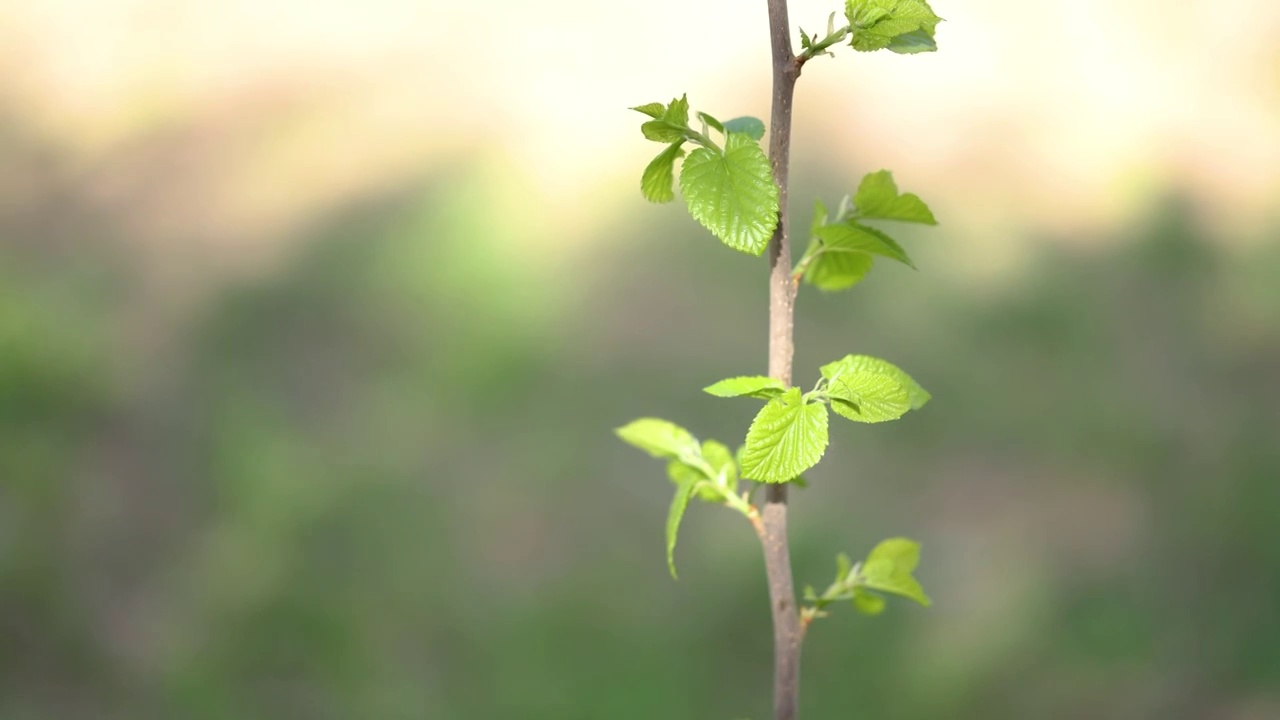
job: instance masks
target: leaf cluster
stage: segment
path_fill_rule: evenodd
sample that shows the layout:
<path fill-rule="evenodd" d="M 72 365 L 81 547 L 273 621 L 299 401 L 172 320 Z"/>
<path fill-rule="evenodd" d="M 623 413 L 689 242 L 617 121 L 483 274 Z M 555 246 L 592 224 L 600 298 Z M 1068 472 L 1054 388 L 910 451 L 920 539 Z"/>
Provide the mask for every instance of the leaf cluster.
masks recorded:
<path fill-rule="evenodd" d="M 852 196 L 846 195 L 842 200 L 833 219 L 821 200 L 816 200 L 810 231 L 809 245 L 795 267 L 794 275 L 822 291 L 837 291 L 853 287 L 869 273 L 877 256 L 888 258 L 914 268 L 915 264 L 901 244 L 882 229 L 869 225 L 867 221 L 892 221 L 931 225 L 938 224 L 927 205 L 916 194 L 899 192 L 891 173 L 887 169 L 866 174 Z"/>
<path fill-rule="evenodd" d="M 648 140 L 668 144 L 645 168 L 641 181 L 642 195 L 652 202 L 668 202 L 674 199 L 674 167 L 677 160 L 684 157 L 679 186 L 691 216 L 729 247 L 753 255 L 762 254 L 777 224 L 779 205 L 779 195 L 768 159 L 759 144 L 765 130 L 764 123 L 755 117 L 741 117 L 723 122 L 704 112 L 697 113 L 701 126 L 700 130 L 690 127 L 687 95 L 666 104 L 652 103 L 631 108 L 652 118 L 641 125 L 641 131 Z M 713 129 L 723 137 L 723 147 L 710 137 Z M 686 156 L 683 147 L 687 142 L 699 146 Z"/>
<path fill-rule="evenodd" d="M 704 501 L 727 505 L 749 516 L 751 510 L 747 496 L 738 494 L 739 465 L 733 453 L 723 444 L 713 440 L 699 441 L 686 429 L 668 421 L 655 418 L 640 418 L 614 431 L 624 441 L 647 452 L 653 456 L 667 460 L 667 475 L 677 488 L 669 509 L 666 527 L 666 548 L 668 565 L 672 576 L 676 577 L 674 554 L 679 526 L 689 502 L 695 496 Z"/>
<path fill-rule="evenodd" d="M 911 599 L 926 607 L 932 603 L 913 574 L 920 561 L 920 544 L 906 538 L 890 538 L 879 543 L 862 562 L 853 563 L 847 554 L 841 553 L 836 558 L 837 570 L 835 579 L 822 594 L 818 595 L 812 586 L 805 586 L 804 600 L 812 604 L 803 611 L 807 618 L 826 617 L 825 608 L 835 602 L 850 601 L 859 612 L 869 615 L 879 615 L 885 608 L 885 598 L 876 591 L 894 594 Z"/>
<path fill-rule="evenodd" d="M 867 52 L 885 49 L 901 54 L 910 54 L 936 51 L 937 47 L 934 35 L 937 24 L 943 20 L 932 11 L 926 0 L 846 0 L 846 14 L 849 24 L 851 45 L 855 50 Z"/>
<path fill-rule="evenodd" d="M 905 372 L 888 361 L 865 355 L 850 355 L 820 367 L 821 377 L 813 390 L 804 394 L 799 387 L 788 388 L 776 379 L 763 376 L 743 376 L 721 380 L 703 390 L 718 397 L 749 397 L 768 401 L 756 416 L 747 432 L 741 465 L 742 476 L 747 479 L 771 483 L 790 482 L 821 459 L 828 444 L 828 409 L 853 422 L 878 423 L 898 419 L 908 411 L 922 407 L 930 398 L 930 394 Z"/>

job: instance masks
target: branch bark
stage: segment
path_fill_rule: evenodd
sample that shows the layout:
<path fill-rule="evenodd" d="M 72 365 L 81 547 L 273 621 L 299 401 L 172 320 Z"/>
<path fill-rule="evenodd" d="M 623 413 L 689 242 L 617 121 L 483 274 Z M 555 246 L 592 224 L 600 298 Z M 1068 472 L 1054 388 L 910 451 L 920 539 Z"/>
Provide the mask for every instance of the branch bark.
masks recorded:
<path fill-rule="evenodd" d="M 768 373 L 790 386 L 794 351 L 793 326 L 796 286 L 791 276 L 791 254 L 788 227 L 788 172 L 793 96 L 801 65 L 792 51 L 787 0 L 767 0 L 772 52 L 773 86 L 769 154 L 775 181 L 779 189 L 779 219 L 767 249 L 770 268 L 769 345 Z M 763 547 L 774 632 L 774 700 L 776 720 L 795 720 L 798 703 L 800 650 L 803 636 L 793 583 L 787 533 L 787 485 L 769 484 L 758 530 Z"/>

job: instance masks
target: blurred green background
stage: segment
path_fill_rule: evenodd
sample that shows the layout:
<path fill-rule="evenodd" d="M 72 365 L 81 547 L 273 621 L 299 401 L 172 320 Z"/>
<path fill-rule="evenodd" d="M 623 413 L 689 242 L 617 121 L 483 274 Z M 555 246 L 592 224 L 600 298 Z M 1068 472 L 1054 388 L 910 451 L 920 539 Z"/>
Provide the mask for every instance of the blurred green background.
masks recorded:
<path fill-rule="evenodd" d="M 722 2 L 603 9 L 580 1 L 474 8 L 375 0 L 355 8 L 277 0 L 259 5 L 19 0 L 0 14 L 0 719 L 765 719 L 770 705 L 771 640 L 759 544 L 739 516 L 696 504 L 684 522 L 675 583 L 665 571 L 662 534 L 670 488 L 659 464 L 615 440 L 612 427 L 653 414 L 733 444 L 745 433 L 753 408 L 696 392 L 718 378 L 765 369 L 765 265 L 722 248 L 676 206 L 647 207 L 635 187 L 649 152 L 627 107 L 687 91 L 696 109 L 768 116 L 764 12 Z M 1150 2 L 938 3 L 940 55 L 926 58 L 841 56 L 807 66 L 798 98 L 792 213 L 803 221 L 813 196 L 833 202 L 865 172 L 885 167 L 932 204 L 943 225 L 903 236 L 921 272 L 881 264 L 852 294 L 799 296 L 796 381 L 811 384 L 818 365 L 852 351 L 880 355 L 910 370 L 936 397 L 924 411 L 887 426 L 834 425 L 832 450 L 792 501 L 796 581 L 824 585 L 838 550 L 861 554 L 886 535 L 920 538 L 931 610 L 896 603 L 879 619 L 840 610 L 814 627 L 805 648 L 802 710 L 805 718 L 1280 718 L 1280 242 L 1280 51 L 1234 42 L 1240 23 L 1280 28 L 1270 2 L 1240 2 L 1232 13 L 1143 15 Z M 655 57 L 650 32 L 679 12 L 669 40 L 693 45 L 679 57 Z M 792 22 L 816 28 L 832 7 L 794 1 Z M 1099 12 L 1146 22 L 1073 35 Z M 706 24 L 726 29 L 723 47 L 707 45 Z"/>

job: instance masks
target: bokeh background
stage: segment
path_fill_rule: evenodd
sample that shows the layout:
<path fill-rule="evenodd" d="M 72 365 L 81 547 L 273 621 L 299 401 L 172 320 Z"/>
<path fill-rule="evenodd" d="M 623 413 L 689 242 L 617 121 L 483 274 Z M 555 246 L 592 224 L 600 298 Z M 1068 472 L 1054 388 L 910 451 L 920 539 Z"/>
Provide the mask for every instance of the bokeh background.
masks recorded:
<path fill-rule="evenodd" d="M 659 464 L 615 440 L 610 429 L 642 414 L 669 417 L 702 436 L 737 442 L 755 409 L 696 392 L 716 378 L 765 370 L 766 288 L 764 262 L 724 250 L 676 205 L 649 207 L 638 193 L 639 173 L 654 151 L 627 107 L 687 93 L 697 110 L 768 117 L 768 42 L 763 0 L 629 3 L 264 0 L 8 0 L 0 6 L 0 719 L 676 720 L 769 716 L 771 642 L 759 545 L 739 516 L 703 504 L 686 516 L 675 583 L 666 575 L 662 534 L 670 487 Z M 806 66 L 795 108 L 793 212 L 803 226 L 815 196 L 834 202 L 866 172 L 884 167 L 931 204 L 943 224 L 903 236 L 921 271 L 881 264 L 853 293 L 799 297 L 797 382 L 811 384 L 817 365 L 852 351 L 881 355 L 909 369 L 936 397 L 924 411 L 883 427 L 833 423 L 833 449 L 792 503 L 797 582 L 825 585 L 837 550 L 859 554 L 890 534 L 922 539 L 931 610 L 897 603 L 879 619 L 842 611 L 814 627 L 805 649 L 803 716 L 815 719 L 1280 718 L 1280 44 L 1280 5 L 1271 0 L 938 0 L 940 53 L 915 57 L 839 54 Z M 837 1 L 793 0 L 792 23 L 816 31 Z"/>

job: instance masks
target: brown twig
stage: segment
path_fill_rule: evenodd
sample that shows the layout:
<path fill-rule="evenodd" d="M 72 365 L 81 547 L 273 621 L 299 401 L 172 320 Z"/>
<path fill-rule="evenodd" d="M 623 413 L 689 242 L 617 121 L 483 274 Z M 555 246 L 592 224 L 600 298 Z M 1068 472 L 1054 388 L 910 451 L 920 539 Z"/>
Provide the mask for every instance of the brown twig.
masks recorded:
<path fill-rule="evenodd" d="M 767 250 L 770 268 L 769 345 L 768 374 L 790 386 L 792 373 L 794 300 L 797 288 L 791 277 L 791 254 L 787 220 L 788 172 L 793 96 L 801 66 L 791 48 L 787 0 L 767 0 L 772 52 L 773 85 L 769 153 L 773 174 L 779 190 L 779 219 Z M 774 665 L 774 700 L 776 720 L 795 720 L 798 704 L 800 648 L 803 636 L 794 590 L 787 535 L 787 488 L 785 484 L 770 484 L 767 489 L 758 532 L 762 542 L 769 590 L 775 646 Z"/>

